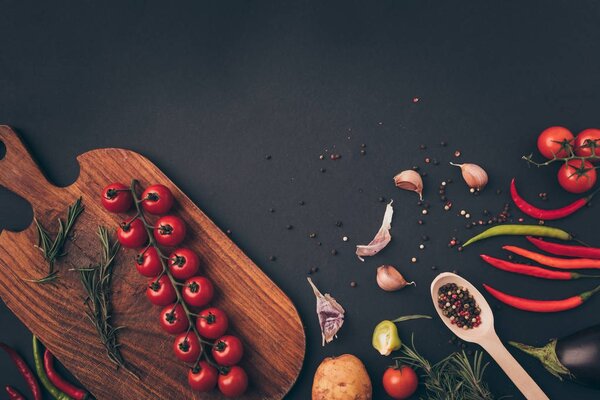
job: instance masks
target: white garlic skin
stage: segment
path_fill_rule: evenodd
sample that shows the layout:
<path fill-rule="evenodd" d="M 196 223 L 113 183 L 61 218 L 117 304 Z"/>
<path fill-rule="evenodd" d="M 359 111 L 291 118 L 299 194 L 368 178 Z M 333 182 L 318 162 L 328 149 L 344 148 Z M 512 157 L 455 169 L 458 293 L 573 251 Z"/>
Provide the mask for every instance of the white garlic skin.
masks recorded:
<path fill-rule="evenodd" d="M 488 176 L 486 172 L 483 168 L 476 164 L 471 163 L 457 164 L 451 162 L 450 164 L 461 168 L 463 178 L 469 187 L 479 191 L 483 189 L 487 185 L 488 181 Z"/>

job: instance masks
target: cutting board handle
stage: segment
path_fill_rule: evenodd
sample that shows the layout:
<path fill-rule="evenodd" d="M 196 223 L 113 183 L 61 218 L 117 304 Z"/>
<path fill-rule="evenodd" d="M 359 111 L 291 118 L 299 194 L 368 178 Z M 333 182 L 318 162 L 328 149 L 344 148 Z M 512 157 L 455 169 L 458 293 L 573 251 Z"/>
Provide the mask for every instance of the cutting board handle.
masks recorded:
<path fill-rule="evenodd" d="M 0 125 L 0 140 L 4 145 L 6 150 L 5 155 L 0 161 L 0 185 L 17 194 L 32 204 L 35 209 L 39 202 L 44 201 L 49 198 L 49 194 L 55 191 L 57 188 L 49 182 L 40 169 L 19 137 L 17 133 L 8 126 L 4 125 Z M 34 185 L 30 184 L 32 180 L 37 183 Z"/>

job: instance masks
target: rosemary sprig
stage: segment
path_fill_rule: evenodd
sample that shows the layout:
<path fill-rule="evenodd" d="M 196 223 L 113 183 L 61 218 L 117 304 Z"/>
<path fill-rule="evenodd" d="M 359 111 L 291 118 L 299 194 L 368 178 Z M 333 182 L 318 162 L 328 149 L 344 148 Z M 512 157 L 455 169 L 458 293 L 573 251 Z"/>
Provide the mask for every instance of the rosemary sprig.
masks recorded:
<path fill-rule="evenodd" d="M 84 209 L 82 202 L 81 196 L 73 204 L 68 207 L 66 219 L 65 223 L 58 217 L 58 231 L 53 241 L 48 232 L 37 219 L 34 219 L 38 235 L 38 242 L 37 246 L 43 254 L 44 258 L 48 264 L 48 275 L 40 279 L 26 280 L 37 283 L 43 283 L 51 281 L 57 278 L 58 274 L 54 269 L 54 264 L 57 258 L 64 256 L 63 248 L 77 219 Z"/>
<path fill-rule="evenodd" d="M 98 234 L 101 244 L 102 249 L 99 264 L 85 268 L 76 269 L 80 274 L 81 281 L 87 295 L 85 302 L 88 308 L 86 312 L 87 317 L 97 330 L 100 339 L 106 350 L 108 358 L 115 364 L 117 368 L 122 367 L 135 377 L 140 379 L 126 367 L 124 359 L 119 348 L 120 346 L 117 340 L 117 332 L 124 327 L 113 327 L 111 321 L 111 306 L 110 302 L 111 284 L 113 273 L 114 260 L 121 246 L 118 241 L 111 242 L 107 228 L 100 226 L 98 230 Z"/>
<path fill-rule="evenodd" d="M 484 373 L 489 363 L 483 363 L 483 352 L 475 351 L 472 364 L 464 351 L 453 353 L 446 358 L 433 365 L 416 350 L 413 336 L 410 347 L 405 344 L 401 347 L 402 356 L 394 358 L 397 362 L 406 364 L 423 372 L 423 382 L 426 392 L 426 398 L 430 400 L 493 400 L 494 397 L 483 378 Z"/>

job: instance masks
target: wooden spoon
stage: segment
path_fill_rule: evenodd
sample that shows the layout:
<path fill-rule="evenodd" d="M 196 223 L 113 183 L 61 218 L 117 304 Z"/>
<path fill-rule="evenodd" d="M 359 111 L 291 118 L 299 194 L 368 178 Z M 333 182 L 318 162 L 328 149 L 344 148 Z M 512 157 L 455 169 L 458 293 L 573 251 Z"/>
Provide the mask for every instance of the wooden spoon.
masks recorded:
<path fill-rule="evenodd" d="M 540 400 L 549 398 L 508 351 L 497 336 L 494 327 L 494 320 L 492 311 L 489 305 L 481 293 L 469 282 L 456 274 L 446 272 L 438 275 L 433 281 L 431 285 L 431 296 L 436 310 L 441 319 L 452 332 L 463 341 L 474 343 L 478 344 L 485 349 L 504 371 L 525 397 L 529 400 Z M 437 301 L 439 288 L 448 283 L 454 283 L 467 289 L 473 296 L 476 303 L 481 308 L 481 325 L 472 329 L 467 329 L 459 328 L 454 324 L 450 324 L 450 319 L 443 315 L 441 310 L 438 306 Z"/>

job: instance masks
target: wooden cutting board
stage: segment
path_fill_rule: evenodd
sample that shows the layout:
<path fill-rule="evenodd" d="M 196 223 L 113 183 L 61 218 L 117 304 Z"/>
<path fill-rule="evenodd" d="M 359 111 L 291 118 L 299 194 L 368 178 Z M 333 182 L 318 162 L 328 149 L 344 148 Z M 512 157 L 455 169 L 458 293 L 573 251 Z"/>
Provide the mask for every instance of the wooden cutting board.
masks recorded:
<path fill-rule="evenodd" d="M 114 148 L 94 150 L 79 156 L 80 174 L 76 182 L 64 188 L 56 187 L 48 182 L 15 132 L 7 126 L 0 126 L 0 139 L 6 146 L 6 155 L 0 162 L 0 184 L 27 200 L 32 205 L 35 218 L 54 235 L 57 228 L 57 217 L 64 218 L 67 207 L 81 196 L 85 210 L 76 223 L 74 237 L 64 248 L 69 253 L 56 263 L 60 279 L 43 285 L 28 282 L 24 279 L 44 277 L 48 268 L 40 251 L 33 245 L 38 241 L 34 223 L 21 232 L 3 231 L 0 235 L 0 296 L 12 311 L 98 399 L 223 399 L 217 390 L 207 394 L 194 393 L 187 385 L 188 367 L 176 359 L 172 351 L 173 337 L 160 329 L 158 316 L 161 308 L 152 306 L 144 295 L 148 280 L 137 273 L 134 264 L 135 250 L 122 249 L 117 258 L 112 286 L 113 326 L 125 326 L 118 338 L 124 358 L 140 376 L 139 382 L 123 370 L 116 370 L 107 357 L 95 330 L 85 315 L 84 292 L 77 273 L 68 269 L 86 267 L 99 259 L 100 244 L 96 233 L 99 225 L 116 227 L 123 218 L 107 212 L 100 204 L 100 193 L 105 185 L 112 182 L 129 183 L 134 177 L 144 186 L 160 182 L 171 189 L 177 203 L 172 212 L 186 220 L 188 234 L 182 246 L 190 247 L 200 255 L 203 274 L 214 282 L 216 289 L 214 305 L 225 310 L 231 321 L 230 331 L 241 338 L 245 346 L 245 354 L 241 364 L 249 374 L 250 387 L 243 399 L 281 399 L 296 381 L 303 362 L 305 350 L 305 336 L 303 326 L 296 309 L 290 300 L 214 223 L 151 162 L 135 152 Z"/>

